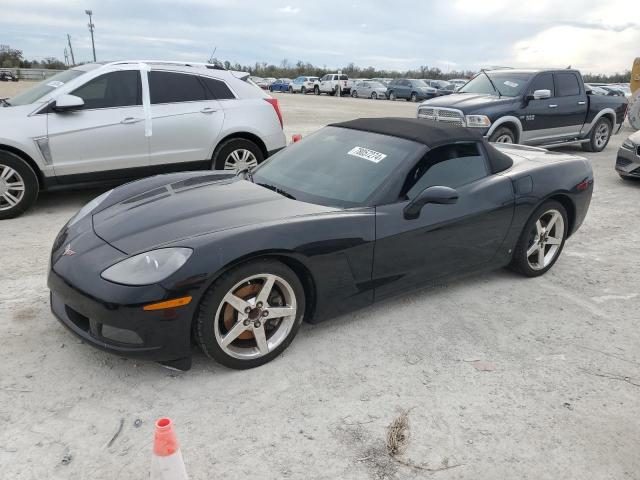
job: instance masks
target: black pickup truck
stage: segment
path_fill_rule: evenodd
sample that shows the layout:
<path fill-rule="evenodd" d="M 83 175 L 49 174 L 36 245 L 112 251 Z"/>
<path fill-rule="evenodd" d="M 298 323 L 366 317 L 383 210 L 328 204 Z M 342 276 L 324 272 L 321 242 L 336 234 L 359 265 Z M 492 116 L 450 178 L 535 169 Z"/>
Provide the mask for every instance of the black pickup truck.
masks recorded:
<path fill-rule="evenodd" d="M 556 70 L 541 70 L 502 69 L 481 71 L 455 94 L 428 100 L 419 105 L 417 113 L 418 118 L 475 128 L 492 142 L 515 143 L 548 147 L 570 144 L 581 144 L 586 151 L 601 151 L 606 147 L 611 136 L 619 131 L 624 121 L 628 106 L 626 98 L 595 95 L 586 87 L 579 71 L 570 69 Z"/>

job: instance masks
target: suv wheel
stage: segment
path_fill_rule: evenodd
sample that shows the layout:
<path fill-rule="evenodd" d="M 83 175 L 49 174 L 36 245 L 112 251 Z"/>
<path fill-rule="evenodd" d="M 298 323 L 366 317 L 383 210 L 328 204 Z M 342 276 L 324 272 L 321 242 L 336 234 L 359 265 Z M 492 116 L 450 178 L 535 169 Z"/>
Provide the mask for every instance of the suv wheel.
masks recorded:
<path fill-rule="evenodd" d="M 292 85 L 291 87 L 290 85 L 288 90 L 290 94 L 293 94 L 294 92 Z"/>
<path fill-rule="evenodd" d="M 305 86 L 302 86 L 301 90 L 301 94 L 305 95 L 307 92 L 307 90 Z"/>
<path fill-rule="evenodd" d="M 356 90 L 354 90 L 351 92 L 351 96 L 354 98 L 358 98 L 358 94 Z"/>
<path fill-rule="evenodd" d="M 212 168 L 217 170 L 238 171 L 248 167 L 254 168 L 264 160 L 264 156 L 260 148 L 252 141 L 240 138 L 228 140 L 219 145 L 215 150 L 212 161 Z"/>
<path fill-rule="evenodd" d="M 601 152 L 606 147 L 610 140 L 612 128 L 611 123 L 607 118 L 601 118 L 592 129 L 589 139 L 589 142 L 582 144 L 583 150 L 590 152 Z"/>
<path fill-rule="evenodd" d="M 314 89 L 314 93 L 319 96 L 320 94 L 320 90 L 319 86 L 315 86 Z"/>
<path fill-rule="evenodd" d="M 495 130 L 489 139 L 490 142 L 499 143 L 515 143 L 515 135 L 511 129 L 505 126 L 504 127 L 500 127 Z"/>
<path fill-rule="evenodd" d="M 411 95 L 410 100 L 411 102 L 416 103 L 418 100 L 417 94 L 414 91 Z"/>
<path fill-rule="evenodd" d="M 33 170 L 26 162 L 16 155 L 10 152 L 0 151 L 0 219 L 7 219 L 19 216 L 31 207 L 37 198 L 39 189 L 38 180 L 36 174 Z"/>

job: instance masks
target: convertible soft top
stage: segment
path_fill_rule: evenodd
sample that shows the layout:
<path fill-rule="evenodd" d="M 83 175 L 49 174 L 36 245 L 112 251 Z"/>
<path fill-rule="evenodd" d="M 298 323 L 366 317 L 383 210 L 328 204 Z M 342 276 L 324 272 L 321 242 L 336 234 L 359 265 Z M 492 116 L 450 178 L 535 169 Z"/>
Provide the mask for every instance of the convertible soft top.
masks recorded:
<path fill-rule="evenodd" d="M 513 163 L 511 158 L 494 148 L 482 135 L 469 129 L 457 126 L 437 125 L 427 120 L 410 118 L 388 118 L 361 118 L 345 122 L 330 124 L 330 126 L 370 132 L 402 138 L 426 145 L 430 148 L 434 148 L 455 142 L 480 142 L 484 144 L 489 157 L 492 173 L 498 173 L 511 167 Z"/>

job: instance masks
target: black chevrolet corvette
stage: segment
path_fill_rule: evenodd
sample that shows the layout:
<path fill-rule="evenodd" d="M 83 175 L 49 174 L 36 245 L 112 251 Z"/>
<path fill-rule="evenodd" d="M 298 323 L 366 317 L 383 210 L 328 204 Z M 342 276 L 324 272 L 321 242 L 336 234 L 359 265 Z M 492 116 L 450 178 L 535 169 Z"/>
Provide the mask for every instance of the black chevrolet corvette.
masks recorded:
<path fill-rule="evenodd" d="M 222 172 L 192 172 L 155 176 L 115 188 L 89 203 L 62 229 L 53 246 L 48 283 L 51 290 L 51 309 L 63 324 L 89 344 L 122 355 L 153 360 L 185 370 L 190 367 L 192 343 L 197 343 L 207 355 L 232 368 L 251 368 L 272 360 L 290 344 L 303 320 L 315 322 L 427 284 L 463 274 L 508 266 L 531 278 L 545 273 L 556 262 L 568 237 L 576 231 L 587 214 L 594 181 L 589 163 L 580 157 L 515 145 L 494 146 L 473 132 L 460 127 L 434 127 L 420 119 L 358 119 L 329 126 L 282 151 L 255 169 L 235 176 Z"/>

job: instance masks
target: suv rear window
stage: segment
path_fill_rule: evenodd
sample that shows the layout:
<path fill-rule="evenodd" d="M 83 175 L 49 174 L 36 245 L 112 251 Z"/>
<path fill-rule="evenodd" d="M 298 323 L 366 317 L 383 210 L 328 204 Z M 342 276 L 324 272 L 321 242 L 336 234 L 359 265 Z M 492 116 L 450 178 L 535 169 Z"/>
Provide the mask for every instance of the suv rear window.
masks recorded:
<path fill-rule="evenodd" d="M 152 104 L 158 104 L 197 101 L 202 101 L 207 99 L 207 92 L 202 82 L 200 82 L 197 76 L 179 73 L 158 71 L 150 71 L 148 76 L 150 92 L 150 99 Z"/>
<path fill-rule="evenodd" d="M 208 94 L 206 99 L 215 99 L 219 100 L 230 99 L 236 98 L 227 85 L 223 82 L 212 78 L 204 77 L 200 77 L 200 80 L 205 84 Z"/>
<path fill-rule="evenodd" d="M 557 92 L 556 91 L 558 97 L 567 96 L 576 96 L 580 94 L 580 88 L 578 80 L 575 74 L 567 72 L 568 73 L 556 73 L 555 76 Z"/>

